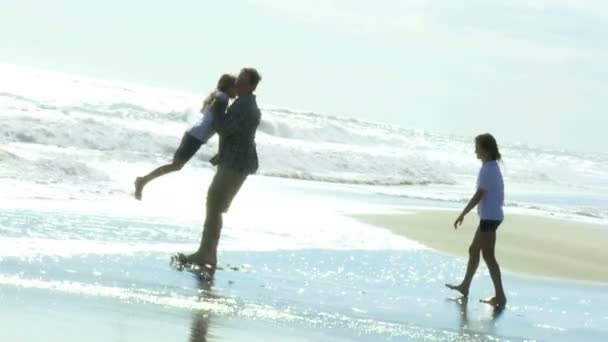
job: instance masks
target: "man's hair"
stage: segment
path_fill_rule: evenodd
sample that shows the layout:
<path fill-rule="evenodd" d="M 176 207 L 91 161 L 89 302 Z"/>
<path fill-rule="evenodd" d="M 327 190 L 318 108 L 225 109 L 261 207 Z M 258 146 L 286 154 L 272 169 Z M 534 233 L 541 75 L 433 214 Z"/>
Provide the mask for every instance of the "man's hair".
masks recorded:
<path fill-rule="evenodd" d="M 247 67 L 249 68 L 243 68 L 240 72 L 247 74 L 251 83 L 252 87 L 255 89 L 261 80 L 262 78 L 258 71 L 254 68 L 253 68 Z"/>

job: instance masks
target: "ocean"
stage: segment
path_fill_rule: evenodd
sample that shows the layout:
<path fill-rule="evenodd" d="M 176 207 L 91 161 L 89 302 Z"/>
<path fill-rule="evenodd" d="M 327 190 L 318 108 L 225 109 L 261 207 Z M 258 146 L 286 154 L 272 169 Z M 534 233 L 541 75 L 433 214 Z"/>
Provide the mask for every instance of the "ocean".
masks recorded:
<path fill-rule="evenodd" d="M 84 334 L 88 341 L 219 340 L 409 340 L 413 341 L 556 340 L 605 340 L 608 335 L 606 287 L 505 274 L 514 303 L 499 319 L 482 307 L 465 308 L 446 299 L 443 283 L 462 276 L 467 260 L 438 253 L 416 242 L 347 217 L 351 213 L 393 212 L 418 208 L 461 209 L 474 190 L 479 161 L 475 160 L 473 137 L 438 134 L 350 118 L 269 106 L 260 98 L 263 114 L 257 137 L 261 170 L 247 181 L 226 218 L 221 244 L 220 266 L 214 285 L 206 287 L 192 274 L 171 269 L 169 259 L 174 252 L 194 250 L 200 237 L 206 189 L 214 173 L 208 161 L 217 149 L 217 138 L 212 139 L 184 169 L 147 185 L 142 202 L 133 200 L 133 179 L 170 160 L 186 127 L 195 120 L 203 94 L 195 94 L 0 64 L 0 292 L 3 341 L 29 341 L 45 336 L 50 340 L 66 340 L 71 330 Z M 583 222 L 608 224 L 608 155 L 504 143 L 497 136 L 504 159 L 501 166 L 506 180 L 506 212 L 525 212 Z M 481 293 L 492 293 L 487 271 L 473 287 Z M 33 318 L 43 330 L 29 329 Z"/>

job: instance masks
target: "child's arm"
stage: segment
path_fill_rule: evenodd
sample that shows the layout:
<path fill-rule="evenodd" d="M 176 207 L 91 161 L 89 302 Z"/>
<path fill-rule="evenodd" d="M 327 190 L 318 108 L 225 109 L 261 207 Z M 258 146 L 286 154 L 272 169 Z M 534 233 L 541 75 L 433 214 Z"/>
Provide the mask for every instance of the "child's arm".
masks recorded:
<path fill-rule="evenodd" d="M 250 130 L 259 124 L 259 116 L 252 115 L 251 111 L 257 107 L 253 108 L 245 102 L 240 101 L 237 99 L 230 108 L 230 115 L 217 116 L 216 115 L 212 125 L 216 132 L 221 135 L 231 135 L 237 132 Z"/>
<path fill-rule="evenodd" d="M 484 192 L 484 190 L 480 188 L 479 187 L 477 191 L 476 192 L 472 197 L 465 208 L 463 210 L 454 223 L 454 228 L 457 230 L 458 226 L 462 225 L 465 216 L 474 208 L 478 205 L 483 196 Z"/>
<path fill-rule="evenodd" d="M 223 115 L 225 114 L 228 106 L 228 99 L 224 97 L 220 96 L 218 96 L 211 102 L 210 106 L 210 110 L 213 114 L 218 116 Z"/>

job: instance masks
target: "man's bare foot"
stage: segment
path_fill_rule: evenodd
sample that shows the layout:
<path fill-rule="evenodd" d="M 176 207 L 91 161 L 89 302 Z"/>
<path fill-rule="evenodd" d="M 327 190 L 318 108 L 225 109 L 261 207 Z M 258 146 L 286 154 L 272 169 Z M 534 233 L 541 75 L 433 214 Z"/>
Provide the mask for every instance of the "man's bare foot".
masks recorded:
<path fill-rule="evenodd" d="M 196 265 L 202 268 L 215 269 L 216 267 L 216 262 L 211 260 L 205 256 L 204 257 L 203 253 L 195 252 L 195 253 L 185 256 L 184 254 L 184 259 L 185 263 Z"/>
<path fill-rule="evenodd" d="M 459 292 L 466 298 L 468 297 L 469 289 L 464 287 L 462 284 L 458 285 L 445 284 L 446 287 L 452 290 L 458 291 Z"/>
<path fill-rule="evenodd" d="M 491 297 L 493 298 L 479 300 L 481 301 L 480 302 L 490 305 L 496 308 L 503 308 L 507 305 L 506 304 L 507 301 L 505 297 L 500 298 L 496 297 Z"/>
<path fill-rule="evenodd" d="M 144 185 L 144 181 L 143 177 L 137 177 L 134 182 L 135 188 L 134 196 L 137 200 L 141 200 L 142 196 L 142 193 Z"/>

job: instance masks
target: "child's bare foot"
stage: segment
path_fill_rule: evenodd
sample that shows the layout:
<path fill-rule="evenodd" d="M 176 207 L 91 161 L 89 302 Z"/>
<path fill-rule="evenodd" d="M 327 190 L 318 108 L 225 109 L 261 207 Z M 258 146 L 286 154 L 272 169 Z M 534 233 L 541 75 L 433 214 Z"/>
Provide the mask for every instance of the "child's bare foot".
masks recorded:
<path fill-rule="evenodd" d="M 497 308 L 503 308 L 507 305 L 506 304 L 507 301 L 505 297 L 491 297 L 493 298 L 482 300 L 479 301 Z"/>
<path fill-rule="evenodd" d="M 143 177 L 137 177 L 134 183 L 135 187 L 134 197 L 138 200 L 141 200 L 143 188 L 145 183 Z"/>
<path fill-rule="evenodd" d="M 462 284 L 458 285 L 445 284 L 446 287 L 452 290 L 458 291 L 459 292 L 466 298 L 468 297 L 469 289 L 464 287 Z"/>

